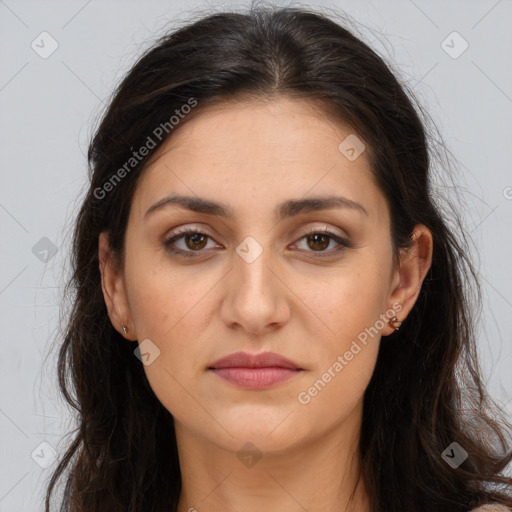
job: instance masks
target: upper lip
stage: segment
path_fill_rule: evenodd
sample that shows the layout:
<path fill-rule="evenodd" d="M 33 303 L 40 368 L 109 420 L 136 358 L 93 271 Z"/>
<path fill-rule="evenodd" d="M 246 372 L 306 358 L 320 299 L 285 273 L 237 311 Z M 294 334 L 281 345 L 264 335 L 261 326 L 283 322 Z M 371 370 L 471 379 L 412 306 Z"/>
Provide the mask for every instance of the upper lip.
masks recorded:
<path fill-rule="evenodd" d="M 253 354 L 245 352 L 236 352 L 220 359 L 210 364 L 208 369 L 213 369 L 235 367 L 258 368 L 265 367 L 277 367 L 288 368 L 296 370 L 303 370 L 296 363 L 274 352 L 266 352 L 257 354 Z"/>

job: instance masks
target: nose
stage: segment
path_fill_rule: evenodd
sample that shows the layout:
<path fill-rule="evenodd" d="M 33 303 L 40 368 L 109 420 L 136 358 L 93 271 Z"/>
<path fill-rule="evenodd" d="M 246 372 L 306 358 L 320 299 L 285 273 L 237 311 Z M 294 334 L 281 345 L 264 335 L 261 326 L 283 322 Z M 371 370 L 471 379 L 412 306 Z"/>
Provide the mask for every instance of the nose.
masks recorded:
<path fill-rule="evenodd" d="M 263 334 L 277 329 L 288 321 L 290 314 L 290 307 L 287 299 L 290 292 L 279 276 L 278 266 L 272 261 L 270 249 L 264 248 L 263 252 L 253 261 L 247 260 L 235 253 L 233 257 L 233 267 L 226 277 L 224 286 L 226 291 L 221 310 L 221 319 L 229 328 L 244 330 L 248 333 L 255 334 Z"/>

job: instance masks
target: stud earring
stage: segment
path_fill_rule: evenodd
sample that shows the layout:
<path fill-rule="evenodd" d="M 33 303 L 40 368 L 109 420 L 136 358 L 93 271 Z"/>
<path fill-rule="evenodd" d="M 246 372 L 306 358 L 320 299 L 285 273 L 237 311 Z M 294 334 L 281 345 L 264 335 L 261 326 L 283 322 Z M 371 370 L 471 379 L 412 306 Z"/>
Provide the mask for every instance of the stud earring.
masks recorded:
<path fill-rule="evenodd" d="M 124 334 L 126 335 L 128 331 L 128 328 L 124 325 L 122 325 L 122 329 Z"/>
<path fill-rule="evenodd" d="M 395 330 L 399 330 L 399 328 L 401 325 L 403 321 L 397 320 L 399 319 L 395 316 L 392 316 L 394 317 L 390 319 L 389 322 L 391 325 Z"/>

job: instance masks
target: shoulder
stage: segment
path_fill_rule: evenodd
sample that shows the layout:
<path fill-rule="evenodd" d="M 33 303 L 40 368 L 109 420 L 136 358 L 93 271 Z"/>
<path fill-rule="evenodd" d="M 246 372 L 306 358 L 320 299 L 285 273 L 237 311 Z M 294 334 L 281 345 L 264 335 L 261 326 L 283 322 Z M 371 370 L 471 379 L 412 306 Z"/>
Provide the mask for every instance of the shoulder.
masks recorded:
<path fill-rule="evenodd" d="M 511 512 L 511 509 L 502 505 L 496 504 L 487 504 L 471 510 L 470 512 Z"/>

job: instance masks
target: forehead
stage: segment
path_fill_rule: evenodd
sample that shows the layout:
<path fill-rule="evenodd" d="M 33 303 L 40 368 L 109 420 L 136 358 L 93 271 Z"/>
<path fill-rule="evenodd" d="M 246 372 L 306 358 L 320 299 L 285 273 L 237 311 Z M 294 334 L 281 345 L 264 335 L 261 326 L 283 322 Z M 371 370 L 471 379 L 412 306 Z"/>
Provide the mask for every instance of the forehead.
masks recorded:
<path fill-rule="evenodd" d="M 350 127 L 327 116 L 318 104 L 295 99 L 281 98 L 273 101 L 242 101 L 222 103 L 199 110 L 175 130 L 151 158 L 139 181 L 134 199 L 141 211 L 165 195 L 175 192 L 209 198 L 232 204 L 235 209 L 250 202 L 268 208 L 287 199 L 338 193 L 365 205 L 371 217 L 382 219 L 387 217 L 387 204 L 383 195 L 376 185 L 370 169 L 366 150 L 353 160 L 346 157 L 344 141 L 360 140 Z"/>

